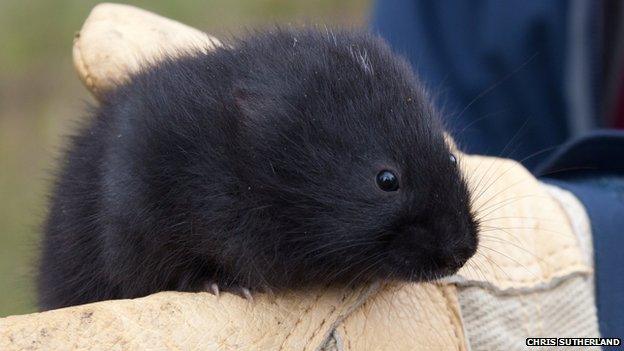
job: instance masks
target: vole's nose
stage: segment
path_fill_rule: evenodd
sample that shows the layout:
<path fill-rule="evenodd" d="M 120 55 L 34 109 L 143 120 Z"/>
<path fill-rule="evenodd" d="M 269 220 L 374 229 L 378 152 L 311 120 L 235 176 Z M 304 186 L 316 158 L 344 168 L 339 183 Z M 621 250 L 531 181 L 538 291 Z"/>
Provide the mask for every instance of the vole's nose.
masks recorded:
<path fill-rule="evenodd" d="M 440 265 L 449 269 L 454 272 L 461 268 L 475 253 L 477 248 L 477 243 L 476 239 L 470 238 L 466 238 L 459 243 L 449 244 L 439 250 L 437 256 Z"/>
<path fill-rule="evenodd" d="M 467 259 L 461 255 L 457 252 L 447 247 L 443 247 L 431 253 L 433 263 L 434 262 L 438 269 L 445 272 L 445 274 L 451 274 L 455 272 L 464 265 Z"/>

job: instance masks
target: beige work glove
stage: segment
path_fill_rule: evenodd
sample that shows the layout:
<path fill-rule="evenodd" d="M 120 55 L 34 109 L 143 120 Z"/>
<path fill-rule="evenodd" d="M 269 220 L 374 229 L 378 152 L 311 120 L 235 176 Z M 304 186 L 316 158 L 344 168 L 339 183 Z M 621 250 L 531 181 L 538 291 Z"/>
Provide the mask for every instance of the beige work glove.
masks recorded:
<path fill-rule="evenodd" d="M 305 291 L 274 296 L 259 294 L 251 302 L 227 293 L 218 298 L 208 293 L 188 293 L 166 292 L 131 300 L 107 301 L 45 312 L 0 319 L 0 350 L 159 350 L 163 349 L 184 350 L 310 350 L 325 349 L 348 350 L 413 350 L 418 349 L 467 350 L 468 342 L 462 322 L 457 283 L 468 282 L 495 286 L 502 291 L 535 287 L 574 273 L 586 274 L 592 269 L 585 259 L 564 211 L 532 175 L 516 162 L 498 158 L 467 155 L 458 152 L 458 159 L 472 190 L 474 205 L 483 224 L 483 241 L 488 248 L 479 248 L 477 255 L 455 276 L 441 282 L 417 284 L 381 282 L 358 289 Z M 208 50 L 220 44 L 218 40 L 185 25 L 130 6 L 102 3 L 94 8 L 75 39 L 73 52 L 75 65 L 81 79 L 96 98 L 105 90 L 124 80 L 143 63 L 156 60 L 163 54 L 174 54 L 181 49 L 192 47 Z M 488 229 L 522 227 L 522 231 Z"/>

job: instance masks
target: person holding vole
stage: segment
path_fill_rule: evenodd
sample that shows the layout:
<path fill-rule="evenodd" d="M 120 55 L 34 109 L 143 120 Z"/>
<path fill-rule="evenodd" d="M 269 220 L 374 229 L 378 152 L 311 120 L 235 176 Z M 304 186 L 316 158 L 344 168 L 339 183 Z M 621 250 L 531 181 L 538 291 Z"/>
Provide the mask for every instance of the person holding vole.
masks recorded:
<path fill-rule="evenodd" d="M 106 344 L 106 335 L 133 337 L 137 341 L 133 347 L 152 348 L 159 341 L 184 348 L 201 342 L 206 348 L 237 349 L 273 349 L 283 347 L 296 349 L 333 347 L 340 349 L 396 349 L 466 349 L 469 339 L 472 349 L 479 349 L 479 339 L 472 334 L 464 335 L 461 319 L 471 319 L 474 296 L 485 306 L 505 295 L 507 306 L 514 304 L 514 298 L 525 291 L 535 297 L 562 290 L 551 285 L 554 281 L 567 283 L 560 286 L 564 289 L 583 287 L 591 275 L 591 268 L 585 260 L 570 223 L 570 216 L 558 206 L 562 200 L 544 189 L 520 166 L 510 161 L 461 154 L 450 142 L 440 144 L 442 135 L 429 141 L 438 147 L 439 163 L 428 164 L 424 167 L 445 167 L 444 176 L 461 180 L 465 176 L 471 199 L 472 220 L 483 222 L 479 250 L 454 276 L 433 283 L 377 282 L 350 289 L 293 288 L 290 292 L 276 292 L 272 302 L 269 294 L 256 293 L 252 303 L 224 293 L 218 298 L 205 293 L 193 294 L 162 293 L 139 299 L 96 303 L 0 321 L 8 337 L 0 340 L 16 343 L 43 337 L 41 333 L 16 338 L 21 321 L 35 321 L 55 333 L 47 333 L 47 342 L 73 330 L 70 340 Z M 550 312 L 574 311 L 587 313 L 581 316 L 589 327 L 583 332 L 593 336 L 592 321 L 591 296 L 566 293 L 561 305 L 541 304 L 541 314 L 529 318 L 548 318 L 558 315 Z M 389 199 L 400 193 L 403 185 L 401 174 L 384 164 L 363 180 Z M 88 86 L 94 82 L 100 87 L 112 77 L 97 75 L 98 68 L 114 62 L 91 61 L 83 41 L 89 38 L 89 29 L 86 25 L 77 43 L 78 59 L 87 63 L 78 67 Z M 508 217 L 527 217 L 536 219 L 521 221 L 531 229 L 523 232 L 519 242 L 509 243 L 516 235 L 483 229 L 513 223 Z M 360 58 L 372 57 L 345 52 L 356 70 L 368 67 Z M 527 319 L 509 311 L 505 317 L 510 326 Z M 83 334 L 83 328 L 105 322 L 107 330 L 95 329 Z M 553 331 L 561 323 L 530 322 Z M 118 12 L 126 8 L 110 6 L 112 18 L 119 18 Z M 258 96 L 236 94 L 243 104 Z M 99 101 L 106 101 L 106 89 L 96 89 Z M 542 240 L 551 229 L 561 233 L 547 241 Z M 513 206 L 502 206 L 500 201 L 516 198 Z M 71 324 L 75 317 L 96 323 Z M 462 247 L 462 235 L 457 240 L 447 247 Z M 273 343 L 256 334 L 273 335 Z M 459 262 L 446 262 L 451 272 Z M 528 193 L 536 196 L 530 199 L 517 195 Z M 180 338 L 180 326 L 185 327 L 184 338 Z M 192 130 L 182 136 L 192 136 Z M 426 130 L 436 131 L 435 125 Z M 64 324 L 56 324 L 60 317 Z M 369 206 L 380 206 L 376 201 Z M 497 295 L 486 295 L 495 290 Z M 461 206 L 461 200 L 452 205 Z"/>

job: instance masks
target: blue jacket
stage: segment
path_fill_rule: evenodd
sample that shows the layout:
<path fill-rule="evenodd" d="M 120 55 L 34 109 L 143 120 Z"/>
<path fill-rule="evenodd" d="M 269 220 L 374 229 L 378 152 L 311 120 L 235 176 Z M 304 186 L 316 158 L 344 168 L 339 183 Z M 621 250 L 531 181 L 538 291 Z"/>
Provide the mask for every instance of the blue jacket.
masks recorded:
<path fill-rule="evenodd" d="M 568 82 L 566 74 L 571 64 L 567 53 L 575 47 L 568 44 L 568 1 L 523 0 L 509 1 L 487 0 L 468 1 L 462 0 L 385 0 L 376 2 L 371 27 L 385 37 L 396 50 L 407 57 L 422 80 L 437 98 L 448 127 L 458 143 L 471 153 L 494 155 L 522 160 L 531 169 L 549 150 L 565 141 L 580 128 L 585 130 L 596 122 L 585 123 L 580 127 L 569 119 L 573 96 L 565 88 Z"/>
<path fill-rule="evenodd" d="M 568 190 L 575 194 L 585 207 L 591 222 L 594 250 L 596 282 L 596 297 L 601 334 L 606 337 L 622 337 L 624 333 L 624 248 L 624 131 L 598 131 L 567 143 L 556 151 L 549 160 L 539 166 L 538 171 L 543 175 L 542 180 Z"/>

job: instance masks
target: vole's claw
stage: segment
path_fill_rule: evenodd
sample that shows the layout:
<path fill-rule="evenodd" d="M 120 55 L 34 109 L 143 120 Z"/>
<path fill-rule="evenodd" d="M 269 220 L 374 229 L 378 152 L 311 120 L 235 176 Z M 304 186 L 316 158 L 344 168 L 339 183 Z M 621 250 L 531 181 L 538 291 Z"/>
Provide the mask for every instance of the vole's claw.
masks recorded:
<path fill-rule="evenodd" d="M 242 296 L 247 300 L 250 302 L 253 302 L 253 297 L 249 289 L 242 287 L 244 288 L 240 288 Z"/>
<path fill-rule="evenodd" d="M 208 281 L 204 284 L 204 288 L 207 292 L 211 293 L 217 297 L 219 297 L 220 293 L 219 287 L 218 287 L 217 283 Z"/>

